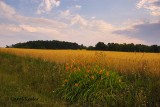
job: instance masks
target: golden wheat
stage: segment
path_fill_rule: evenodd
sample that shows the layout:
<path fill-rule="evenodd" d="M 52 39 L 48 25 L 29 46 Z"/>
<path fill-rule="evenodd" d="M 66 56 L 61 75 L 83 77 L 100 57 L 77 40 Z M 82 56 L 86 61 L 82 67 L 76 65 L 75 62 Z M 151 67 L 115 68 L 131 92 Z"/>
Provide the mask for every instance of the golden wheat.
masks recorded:
<path fill-rule="evenodd" d="M 115 70 L 121 72 L 131 72 L 152 73 L 158 75 L 160 74 L 160 53 L 145 53 L 127 52 L 115 52 L 105 51 L 107 52 L 101 51 L 96 51 L 78 50 L 47 50 L 29 49 L 22 49 L 4 48 L 0 48 L 0 52 L 4 52 L 11 53 L 21 56 L 28 56 L 36 58 L 40 58 L 44 60 L 51 61 L 59 63 L 81 63 L 85 64 L 94 63 L 99 63 L 97 64 L 104 66 L 109 68 L 107 69 Z"/>

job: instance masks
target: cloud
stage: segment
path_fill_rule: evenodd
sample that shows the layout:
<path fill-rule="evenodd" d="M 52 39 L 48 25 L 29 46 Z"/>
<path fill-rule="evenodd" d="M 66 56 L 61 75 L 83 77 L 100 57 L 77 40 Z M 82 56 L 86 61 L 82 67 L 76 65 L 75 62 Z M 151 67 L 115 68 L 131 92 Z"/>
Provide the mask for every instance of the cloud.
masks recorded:
<path fill-rule="evenodd" d="M 71 28 L 69 28 L 67 32 L 64 34 L 69 35 L 73 37 L 69 37 L 68 35 L 68 38 L 71 38 L 69 39 L 79 43 L 80 41 L 84 41 L 81 43 L 84 43 L 86 45 L 94 45 L 99 41 L 105 42 L 106 43 L 110 42 L 125 43 L 144 43 L 145 45 L 145 41 L 138 38 L 131 37 L 126 35 L 112 33 L 118 29 L 111 24 L 105 21 L 96 19 L 92 20 L 90 18 L 86 18 L 78 14 L 74 15 L 71 13 L 69 13 L 69 17 L 67 14 L 66 18 L 71 24 Z M 73 25 L 73 30 L 72 28 Z"/>
<path fill-rule="evenodd" d="M 0 45 L 3 46 L 19 42 L 22 42 L 30 40 L 41 40 L 39 39 L 46 40 L 54 40 L 52 39 L 59 40 L 68 41 L 80 43 L 86 45 L 94 45 L 98 42 L 101 41 L 106 43 L 111 42 L 126 43 L 132 43 L 130 42 L 137 43 L 145 43 L 145 41 L 140 39 L 136 37 L 133 37 L 122 34 L 117 34 L 113 33 L 117 28 L 111 24 L 103 20 L 93 19 L 82 16 L 78 14 L 74 14 L 70 12 L 70 10 L 63 11 L 57 16 L 55 16 L 61 19 L 51 19 L 34 17 L 30 17 L 24 16 L 16 12 L 15 9 L 3 2 L 8 8 L 7 10 L 10 10 L 11 12 L 6 11 L 6 8 L 2 8 L 2 6 L 0 7 L 1 9 L 0 11 L 4 13 L 0 16 L 6 18 L 10 21 L 7 25 L 5 22 L 1 22 L 0 25 L 0 40 L 5 41 L 2 45 L 1 43 Z M 5 15 L 8 14 L 8 16 Z"/>
<path fill-rule="evenodd" d="M 155 6 L 160 6 L 160 1 L 157 1 L 155 2 L 154 3 Z"/>
<path fill-rule="evenodd" d="M 59 21 L 49 19 L 43 18 L 41 18 L 27 17 L 19 15 L 17 15 L 12 17 L 15 17 L 9 20 L 13 20 L 17 22 L 18 23 L 23 24 L 27 24 L 35 26 L 47 27 L 58 28 L 66 28 L 67 26 L 68 25 L 64 23 Z"/>
<path fill-rule="evenodd" d="M 8 14 L 6 13 L 11 14 L 12 14 L 12 15 L 16 13 L 14 9 L 15 8 L 13 8 L 1 1 L 0 2 L 0 12 L 3 13 Z"/>
<path fill-rule="evenodd" d="M 71 24 L 74 25 L 76 24 L 82 26 L 87 26 L 87 20 L 84 19 L 84 18 L 77 14 L 77 15 L 74 16 L 71 20 Z"/>
<path fill-rule="evenodd" d="M 2 18 L 2 16 L 6 16 L 4 17 L 7 18 L 7 19 L 13 15 L 17 14 L 16 13 L 15 9 L 11 7 L 2 1 L 0 1 L 0 18 Z"/>
<path fill-rule="evenodd" d="M 94 16 L 91 17 L 92 21 L 93 20 L 97 18 Z"/>
<path fill-rule="evenodd" d="M 0 16 L 1 14 L 0 18 L 3 18 L 4 20 L 8 19 L 6 20 L 9 21 L 11 23 L 15 23 L 21 25 L 23 24 L 28 25 L 36 26 L 45 27 L 60 28 L 64 28 L 67 27 L 67 24 L 64 23 L 59 21 L 49 19 L 45 18 L 32 17 L 28 17 L 21 15 L 20 14 L 16 12 L 14 8 L 6 4 L 5 2 L 1 1 L 0 2 Z M 1 23 L 3 23 L 2 21 Z"/>
<path fill-rule="evenodd" d="M 61 11 L 60 14 L 62 17 L 67 17 L 71 15 L 70 10 L 64 10 L 66 11 Z"/>
<path fill-rule="evenodd" d="M 4 46 L 8 44 L 8 45 L 13 43 L 25 41 L 32 40 L 46 39 L 50 40 L 53 39 L 57 39 L 64 38 L 61 36 L 63 36 L 61 32 L 60 31 L 61 29 L 65 29 L 67 26 L 68 25 L 60 21 L 43 18 L 29 17 L 24 16 L 17 13 L 14 8 L 6 4 L 5 2 L 1 1 L 0 2 L 0 18 L 3 18 L 4 21 L 1 21 L 0 19 L 0 40 L 2 40 L 1 42 L 0 46 Z M 2 42 L 4 39 L 5 41 L 6 42 Z M 6 20 L 8 21 L 5 21 Z M 13 39 L 10 39 L 11 38 Z"/>
<path fill-rule="evenodd" d="M 76 10 L 77 9 L 81 9 L 83 7 L 80 5 L 75 5 Z"/>
<path fill-rule="evenodd" d="M 50 35 L 54 34 L 58 34 L 60 33 L 56 30 L 51 28 L 41 27 L 34 26 L 26 25 L 20 25 L 19 27 L 22 29 L 27 32 L 34 33 L 39 33 L 43 34 L 41 33 L 46 34 L 50 34 Z"/>
<path fill-rule="evenodd" d="M 132 37 L 138 38 L 142 40 L 146 39 L 145 40 L 146 42 L 152 44 L 160 44 L 160 21 L 156 21 L 158 22 L 146 22 L 138 24 L 136 24 L 125 29 L 118 30 L 114 31 L 115 34 L 119 34 L 126 35 Z"/>
<path fill-rule="evenodd" d="M 22 25 L 8 24 L 0 24 L 0 32 L 1 30 L 0 35 L 4 34 L 3 35 L 7 34 L 18 33 L 39 33 L 43 34 L 41 33 L 46 34 L 52 34 L 50 35 L 54 34 L 58 34 L 59 33 L 58 30 L 50 28 L 36 26 L 26 25 Z"/>
<path fill-rule="evenodd" d="M 42 1 L 38 7 L 37 14 L 47 13 L 51 11 L 54 7 L 56 7 L 60 6 L 60 0 L 42 0 Z"/>
<path fill-rule="evenodd" d="M 156 16 L 160 16 L 160 0 L 140 0 L 137 4 L 138 9 L 139 8 L 143 8 L 149 10 L 151 15 Z"/>

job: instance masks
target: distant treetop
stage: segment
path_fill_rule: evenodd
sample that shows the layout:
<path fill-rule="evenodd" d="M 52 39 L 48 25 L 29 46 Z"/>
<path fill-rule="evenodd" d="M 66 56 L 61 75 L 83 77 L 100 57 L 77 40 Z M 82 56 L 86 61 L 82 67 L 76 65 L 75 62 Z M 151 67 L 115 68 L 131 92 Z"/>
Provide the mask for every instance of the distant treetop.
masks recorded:
<path fill-rule="evenodd" d="M 69 42 L 63 41 L 54 40 L 50 41 L 36 40 L 38 41 L 29 41 L 27 42 L 14 44 L 10 46 L 6 46 L 6 48 L 19 48 L 36 49 L 82 49 L 93 50 L 110 51 L 114 51 L 131 52 L 152 52 L 159 53 L 160 51 L 160 46 L 156 45 L 146 46 L 148 45 L 138 44 L 132 44 L 134 43 L 126 44 L 127 43 L 122 44 L 114 43 L 110 43 L 106 44 L 102 42 L 98 42 L 95 46 L 89 46 L 87 47 L 82 44 L 80 45 L 76 43 Z"/>

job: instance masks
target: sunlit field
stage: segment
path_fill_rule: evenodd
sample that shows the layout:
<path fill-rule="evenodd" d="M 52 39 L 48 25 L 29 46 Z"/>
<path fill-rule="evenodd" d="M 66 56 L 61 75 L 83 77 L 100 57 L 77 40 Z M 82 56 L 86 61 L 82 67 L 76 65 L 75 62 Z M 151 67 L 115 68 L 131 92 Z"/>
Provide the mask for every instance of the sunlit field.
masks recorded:
<path fill-rule="evenodd" d="M 22 49 L 0 48 L 0 75 L 1 79 L 0 84 L 1 84 L 0 91 L 0 105 L 15 106 L 31 106 L 35 107 L 39 106 L 56 107 L 123 107 L 160 107 L 160 78 L 159 80 L 160 72 L 160 53 L 138 53 L 116 52 L 98 51 L 76 50 L 44 50 Z M 33 97 L 38 100 L 30 101 L 25 101 L 27 98 L 31 98 Z"/>
<path fill-rule="evenodd" d="M 84 64 L 93 63 L 98 63 L 102 66 L 107 67 L 111 70 L 115 70 L 119 72 L 132 72 L 132 73 L 136 72 L 141 71 L 144 73 L 152 73 L 158 75 L 160 74 L 160 53 L 148 53 L 126 52 L 114 52 L 96 51 L 77 50 L 44 50 L 26 49 L 13 49 L 1 48 L 0 51 L 5 52 L 13 53 L 13 54 L 21 56 L 29 56 L 35 58 L 40 58 L 44 60 L 50 61 L 58 63 L 78 63 L 80 62 Z"/>

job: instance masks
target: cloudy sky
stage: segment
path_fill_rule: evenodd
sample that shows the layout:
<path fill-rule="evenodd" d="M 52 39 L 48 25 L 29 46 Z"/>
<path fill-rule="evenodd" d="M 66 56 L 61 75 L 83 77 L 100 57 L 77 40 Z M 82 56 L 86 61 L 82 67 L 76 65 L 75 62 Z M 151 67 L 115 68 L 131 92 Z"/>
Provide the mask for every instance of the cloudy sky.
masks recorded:
<path fill-rule="evenodd" d="M 123 43 L 133 43 L 140 44 L 138 43 L 149 45 L 156 44 L 160 45 L 160 0 L 0 0 L 0 47 L 3 47 L 20 42 L 24 42 L 32 40 L 57 40 L 75 42 L 79 44 L 83 44 L 87 46 L 92 45 L 94 46 L 99 41 L 106 43 L 110 42 Z"/>

